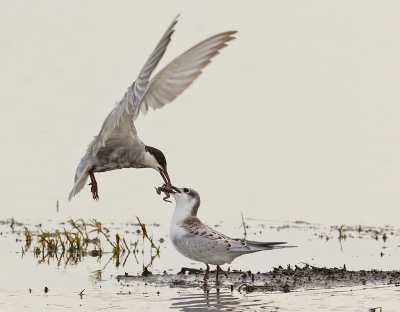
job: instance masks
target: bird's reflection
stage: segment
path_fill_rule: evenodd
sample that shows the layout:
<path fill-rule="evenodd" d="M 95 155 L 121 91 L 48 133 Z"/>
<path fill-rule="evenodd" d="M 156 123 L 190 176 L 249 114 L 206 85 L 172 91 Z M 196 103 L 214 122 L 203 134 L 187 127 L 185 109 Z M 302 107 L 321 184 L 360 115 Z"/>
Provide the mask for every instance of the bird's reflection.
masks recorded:
<path fill-rule="evenodd" d="M 228 310 L 230 311 L 245 310 L 257 307 L 260 308 L 262 304 L 264 307 L 266 302 L 262 303 L 258 300 L 242 300 L 246 297 L 241 294 L 236 294 L 226 289 L 221 290 L 220 287 L 213 288 L 210 284 L 205 283 L 201 288 L 196 290 L 192 289 L 188 289 L 181 291 L 179 297 L 171 298 L 172 303 L 170 307 L 172 309 L 178 309 L 181 311 L 202 311 L 210 309 L 211 310 Z"/>
<path fill-rule="evenodd" d="M 217 309 L 221 309 L 232 308 L 238 305 L 240 297 L 236 297 L 231 293 L 227 291 L 220 291 L 220 288 L 213 289 L 209 289 L 205 284 L 201 293 L 192 293 L 182 294 L 178 297 L 174 298 L 171 298 L 172 303 L 170 308 L 176 309 L 180 309 L 183 311 L 200 311 L 212 308 Z"/>

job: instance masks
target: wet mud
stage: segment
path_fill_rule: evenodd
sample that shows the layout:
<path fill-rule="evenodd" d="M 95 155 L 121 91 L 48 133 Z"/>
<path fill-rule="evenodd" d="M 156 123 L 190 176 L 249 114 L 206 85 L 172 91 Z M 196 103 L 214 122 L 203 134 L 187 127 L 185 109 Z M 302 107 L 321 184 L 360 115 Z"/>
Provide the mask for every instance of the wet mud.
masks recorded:
<path fill-rule="evenodd" d="M 306 264 L 302 267 L 296 266 L 293 268 L 289 265 L 286 269 L 282 267 L 275 268 L 269 272 L 262 273 L 260 272 L 254 273 L 250 271 L 225 271 L 221 274 L 218 283 L 215 279 L 215 271 L 211 271 L 210 278 L 206 283 L 202 279 L 204 274 L 203 270 L 184 268 L 176 274 L 153 274 L 148 271 L 144 274 L 135 276 L 127 274 L 119 275 L 115 278 L 123 285 L 128 285 L 134 282 L 140 282 L 157 286 L 185 288 L 200 287 L 206 288 L 212 285 L 216 285 L 220 288 L 249 292 L 259 291 L 264 292 L 269 292 L 276 291 L 287 292 L 304 289 L 308 290 L 313 289 L 329 289 L 339 287 L 345 287 L 365 285 L 392 285 L 400 287 L 400 271 L 396 270 L 391 271 L 371 270 L 348 271 L 346 268 L 320 268 Z"/>

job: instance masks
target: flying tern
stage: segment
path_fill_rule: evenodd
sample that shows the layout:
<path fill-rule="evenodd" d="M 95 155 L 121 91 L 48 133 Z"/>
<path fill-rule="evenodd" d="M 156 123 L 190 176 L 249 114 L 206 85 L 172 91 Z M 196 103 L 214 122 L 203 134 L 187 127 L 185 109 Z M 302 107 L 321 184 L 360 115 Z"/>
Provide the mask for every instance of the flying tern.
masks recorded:
<path fill-rule="evenodd" d="M 235 39 L 234 35 L 237 31 L 228 31 L 213 36 L 199 43 L 172 61 L 150 79 L 152 73 L 165 52 L 170 41 L 177 21 L 178 16 L 168 28 L 141 70 L 137 79 L 128 89 L 121 101 L 116 103 L 115 107 L 106 118 L 99 133 L 89 145 L 77 168 L 73 188 L 69 195 L 69 200 L 82 190 L 89 177 L 93 199 L 98 199 L 98 185 L 93 173 L 125 168 L 152 168 L 158 171 L 169 188 L 173 188 L 167 169 L 167 162 L 165 156 L 159 149 L 146 145 L 138 136 L 134 123 L 140 111 L 145 115 L 149 107 L 154 110 L 159 109 L 172 101 L 194 82 L 193 81 L 201 74 L 202 70 L 221 49 L 227 46 L 227 42 Z"/>

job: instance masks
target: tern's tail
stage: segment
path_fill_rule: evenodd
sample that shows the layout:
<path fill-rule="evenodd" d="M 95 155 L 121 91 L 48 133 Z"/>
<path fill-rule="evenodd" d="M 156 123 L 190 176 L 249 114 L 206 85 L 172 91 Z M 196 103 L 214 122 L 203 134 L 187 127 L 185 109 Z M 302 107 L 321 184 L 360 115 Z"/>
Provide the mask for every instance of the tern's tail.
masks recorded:
<path fill-rule="evenodd" d="M 252 241 L 246 240 L 246 246 L 250 248 L 252 251 L 257 252 L 255 251 L 269 250 L 287 248 L 296 247 L 298 246 L 281 246 L 282 244 L 286 244 L 286 242 L 262 242 Z"/>
<path fill-rule="evenodd" d="M 78 166 L 75 177 L 75 181 L 74 186 L 72 190 L 69 195 L 68 200 L 71 201 L 72 197 L 79 193 L 83 188 L 84 187 L 89 176 L 88 170 L 89 165 L 87 164 L 83 164 L 82 166 L 81 162 Z"/>

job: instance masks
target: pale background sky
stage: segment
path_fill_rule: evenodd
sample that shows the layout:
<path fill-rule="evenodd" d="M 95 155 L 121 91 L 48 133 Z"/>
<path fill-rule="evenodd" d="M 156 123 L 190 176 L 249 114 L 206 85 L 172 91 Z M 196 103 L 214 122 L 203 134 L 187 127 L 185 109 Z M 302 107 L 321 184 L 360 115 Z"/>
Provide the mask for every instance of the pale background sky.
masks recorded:
<path fill-rule="evenodd" d="M 69 203 L 67 197 L 72 187 L 76 167 L 93 136 L 97 134 L 104 119 L 137 76 L 145 61 L 175 16 L 181 14 L 173 38 L 159 68 L 201 40 L 222 31 L 238 30 L 237 38 L 204 71 L 203 75 L 181 96 L 162 110 L 139 117 L 137 124 L 138 134 L 145 143 L 161 149 L 167 157 L 169 172 L 174 185 L 195 188 L 202 197 L 201 218 L 206 221 L 228 219 L 238 223 L 241 210 L 246 217 L 274 220 L 300 220 L 330 224 L 400 224 L 400 88 L 400 3 L 393 1 L 295 1 L 200 1 L 117 1 L 1 1 L 0 6 L 0 101 L 3 109 L 0 117 L 2 218 L 55 218 L 55 201 L 60 200 L 60 217 L 132 220 L 136 214 L 149 222 L 169 219 L 173 206 L 162 202 L 153 189 L 163 182 L 156 171 L 131 169 L 98 174 L 100 202 L 93 202 L 88 186 Z"/>

